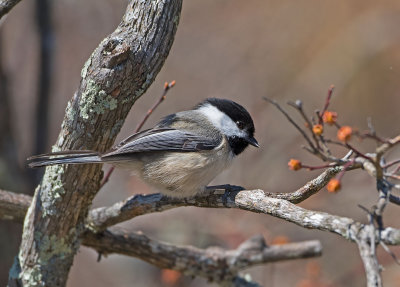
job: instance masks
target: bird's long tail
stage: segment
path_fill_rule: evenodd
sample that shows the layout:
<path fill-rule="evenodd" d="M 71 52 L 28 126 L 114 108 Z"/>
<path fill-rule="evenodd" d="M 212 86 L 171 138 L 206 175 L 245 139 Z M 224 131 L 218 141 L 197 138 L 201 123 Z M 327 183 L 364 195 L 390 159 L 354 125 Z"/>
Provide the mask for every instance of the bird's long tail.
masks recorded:
<path fill-rule="evenodd" d="M 101 163 L 103 162 L 99 153 L 92 151 L 81 151 L 77 150 L 75 151 L 64 151 L 33 156 L 27 159 L 29 167 L 34 168 L 51 165 L 64 164 L 78 164 L 97 163 Z"/>

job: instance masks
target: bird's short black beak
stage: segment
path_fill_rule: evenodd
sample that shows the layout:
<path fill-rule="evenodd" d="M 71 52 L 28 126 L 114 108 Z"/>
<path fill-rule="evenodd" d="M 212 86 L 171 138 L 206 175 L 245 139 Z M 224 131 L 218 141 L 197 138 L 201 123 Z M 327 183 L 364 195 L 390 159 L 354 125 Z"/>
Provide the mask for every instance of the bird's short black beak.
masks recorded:
<path fill-rule="evenodd" d="M 258 142 L 257 141 L 254 137 L 249 137 L 247 138 L 246 139 L 246 140 L 249 144 L 258 148 L 259 146 Z"/>

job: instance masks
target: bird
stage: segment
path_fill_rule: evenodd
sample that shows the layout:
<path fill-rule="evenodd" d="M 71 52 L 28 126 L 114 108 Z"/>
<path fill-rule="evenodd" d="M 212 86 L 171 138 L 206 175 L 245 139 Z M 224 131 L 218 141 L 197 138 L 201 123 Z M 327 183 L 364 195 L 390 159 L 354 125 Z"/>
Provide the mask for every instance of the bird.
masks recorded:
<path fill-rule="evenodd" d="M 168 115 L 152 128 L 134 134 L 125 139 L 108 151 L 103 153 L 87 150 L 77 150 L 63 151 L 39 155 L 28 158 L 28 166 L 32 168 L 63 164 L 96 164 L 109 163 L 118 168 L 128 169 L 166 196 L 174 198 L 183 198 L 192 197 L 205 191 L 207 186 L 215 177 L 229 166 L 233 160 L 249 146 L 259 147 L 258 141 L 254 137 L 255 129 L 253 120 L 249 113 L 243 106 L 229 99 L 213 98 L 207 98 L 192 109 Z"/>

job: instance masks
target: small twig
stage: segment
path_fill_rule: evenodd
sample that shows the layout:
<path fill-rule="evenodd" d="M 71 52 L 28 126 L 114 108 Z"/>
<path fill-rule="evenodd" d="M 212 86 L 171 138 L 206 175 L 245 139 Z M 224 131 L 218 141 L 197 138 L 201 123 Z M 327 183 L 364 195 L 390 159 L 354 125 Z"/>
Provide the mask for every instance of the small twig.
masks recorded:
<path fill-rule="evenodd" d="M 340 129 L 342 126 L 336 121 L 335 123 L 334 121 L 334 126 L 338 129 Z"/>
<path fill-rule="evenodd" d="M 398 160 L 395 160 L 391 162 L 387 163 L 381 167 L 385 169 L 397 164 L 400 164 L 400 159 L 396 159 Z M 395 169 L 397 170 L 393 173 L 396 173 L 399 169 L 400 171 L 400 165 Z"/>
<path fill-rule="evenodd" d="M 398 196 L 396 196 L 392 194 L 390 194 L 389 199 L 390 202 L 396 204 L 396 205 L 400 205 L 400 197 Z"/>
<path fill-rule="evenodd" d="M 112 167 L 110 167 L 106 174 L 103 178 L 100 184 L 100 190 L 109 180 L 109 179 L 115 168 L 113 165 Z"/>
<path fill-rule="evenodd" d="M 328 88 L 328 93 L 326 99 L 324 107 L 322 111 L 319 115 L 319 124 L 321 124 L 323 123 L 323 119 L 322 118 L 324 114 L 329 106 L 331 98 L 333 94 L 334 89 L 334 85 L 331 85 L 329 89 Z"/>
<path fill-rule="evenodd" d="M 163 92 L 161 96 L 158 100 L 148 111 L 142 120 L 137 126 L 135 130 L 135 133 L 139 132 L 149 117 L 160 104 L 164 101 L 169 90 L 173 87 L 174 87 L 176 82 L 174 81 L 173 81 L 169 83 L 165 82 L 164 88 Z"/>
<path fill-rule="evenodd" d="M 381 241 L 379 242 L 380 244 L 383 248 L 393 259 L 398 265 L 400 265 L 400 261 L 394 253 L 395 252 L 392 252 L 389 248 L 384 242 Z"/>
<path fill-rule="evenodd" d="M 378 135 L 373 135 L 368 131 L 361 132 L 355 131 L 354 132 L 354 136 L 355 134 L 358 138 L 363 139 L 367 138 L 375 140 L 378 144 L 381 143 L 387 143 L 388 141 L 389 140 L 376 136 Z"/>
<path fill-rule="evenodd" d="M 323 135 L 320 135 L 319 137 L 319 141 L 320 140 L 325 152 L 326 152 L 329 157 L 332 157 L 332 154 Z"/>
<path fill-rule="evenodd" d="M 281 112 L 296 129 L 300 132 L 307 142 L 312 150 L 315 155 L 317 152 L 316 148 L 311 141 L 303 129 L 300 128 L 298 124 L 294 121 L 284 109 L 275 101 L 266 97 L 263 97 L 263 99 L 272 104 Z"/>
<path fill-rule="evenodd" d="M 391 178 L 396 180 L 400 180 L 400 175 L 393 174 L 389 174 L 387 173 L 383 175 L 389 178 Z"/>
<path fill-rule="evenodd" d="M 357 204 L 357 206 L 368 214 L 371 214 L 371 211 L 367 208 L 364 206 L 360 204 Z"/>
<path fill-rule="evenodd" d="M 165 83 L 163 92 L 161 96 L 155 104 L 151 107 L 143 118 L 142 120 L 137 126 L 134 132 L 135 133 L 139 132 L 143 126 L 150 116 L 159 105 L 164 101 L 169 90 L 174 86 L 176 82 L 174 81 L 173 81 L 169 83 L 165 81 Z M 100 189 L 107 183 L 109 179 L 115 168 L 116 167 L 111 167 L 103 178 L 101 183 L 100 185 Z"/>
<path fill-rule="evenodd" d="M 366 131 L 362 133 L 355 132 L 355 135 L 359 136 L 361 139 L 368 138 L 374 139 L 377 143 L 377 144 L 382 143 L 386 143 L 388 139 L 384 139 L 378 136 L 374 127 L 372 123 L 372 118 L 370 117 L 367 118 L 367 123 L 369 131 Z"/>
<path fill-rule="evenodd" d="M 102 254 L 103 253 L 99 252 L 98 251 L 97 262 L 100 262 L 102 258 Z"/>
<path fill-rule="evenodd" d="M 321 169 L 332 167 L 340 166 L 342 164 L 336 163 L 330 163 L 328 164 L 316 166 L 311 166 L 303 164 L 301 165 L 303 169 L 304 168 L 305 168 L 309 170 L 310 171 Z"/>
<path fill-rule="evenodd" d="M 392 174 L 396 174 L 399 173 L 400 169 L 400 165 L 398 166 L 397 167 L 392 173 Z"/>
<path fill-rule="evenodd" d="M 376 131 L 372 123 L 372 119 L 373 118 L 369 117 L 367 119 L 367 124 L 371 135 L 375 136 L 376 135 Z"/>
<path fill-rule="evenodd" d="M 379 157 L 389 150 L 389 149 L 398 144 L 400 144 L 400 135 L 397 135 L 396 137 L 389 139 L 384 143 L 381 145 L 376 149 L 377 157 Z"/>
<path fill-rule="evenodd" d="M 348 143 L 345 143 L 345 146 L 350 149 L 354 151 L 357 155 L 368 160 L 372 163 L 375 164 L 375 161 L 370 157 L 361 152 Z"/>
<path fill-rule="evenodd" d="M 287 104 L 295 108 L 300 114 L 304 120 L 306 124 L 306 126 L 309 130 L 312 135 L 313 138 L 316 145 L 317 150 L 320 150 L 319 142 L 316 136 L 313 131 L 313 125 L 309 119 L 308 118 L 304 111 L 302 103 L 300 100 L 296 100 L 296 102 L 290 102 L 292 101 L 287 102 Z"/>
<path fill-rule="evenodd" d="M 337 180 L 340 182 L 343 177 L 345 172 L 355 163 L 355 158 L 352 159 L 343 165 L 343 168 L 337 176 Z"/>
<path fill-rule="evenodd" d="M 346 160 L 350 159 L 350 158 L 353 154 L 354 152 L 351 150 L 349 150 L 347 154 L 342 158 L 342 160 Z"/>
<path fill-rule="evenodd" d="M 330 139 L 325 139 L 326 143 L 332 144 L 347 148 L 346 144 L 342 143 L 344 142 L 337 141 Z"/>
<path fill-rule="evenodd" d="M 378 227 L 383 230 L 382 221 L 383 212 L 386 206 L 389 201 L 391 193 L 391 187 L 386 181 L 382 179 L 378 179 L 377 182 L 377 188 L 379 192 L 379 197 L 377 205 L 375 210 L 375 214 L 377 218 L 377 221 L 380 226 Z"/>

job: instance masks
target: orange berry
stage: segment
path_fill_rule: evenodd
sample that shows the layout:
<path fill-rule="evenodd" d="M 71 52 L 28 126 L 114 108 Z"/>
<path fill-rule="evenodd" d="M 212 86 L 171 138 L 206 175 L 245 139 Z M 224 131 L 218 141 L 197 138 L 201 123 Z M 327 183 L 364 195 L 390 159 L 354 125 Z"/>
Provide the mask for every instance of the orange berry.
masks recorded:
<path fill-rule="evenodd" d="M 300 161 L 296 159 L 290 159 L 290 161 L 288 163 L 289 169 L 292 170 L 296 171 L 302 168 L 302 165 Z"/>
<path fill-rule="evenodd" d="M 316 261 L 312 261 L 308 263 L 307 262 L 306 268 L 306 272 L 308 276 L 308 277 L 313 278 L 318 278 L 321 272 L 321 268 L 320 264 Z"/>
<path fill-rule="evenodd" d="M 335 112 L 329 111 L 325 111 L 322 116 L 323 122 L 328 124 L 330 125 L 334 125 L 332 124 L 336 123 L 337 117 L 337 113 Z"/>
<path fill-rule="evenodd" d="M 323 126 L 321 124 L 317 124 L 315 125 L 314 125 L 312 129 L 314 134 L 318 136 L 320 136 L 323 132 Z"/>
<path fill-rule="evenodd" d="M 289 243 L 289 239 L 288 237 L 283 235 L 280 235 L 273 238 L 272 243 L 274 245 L 283 245 Z"/>
<path fill-rule="evenodd" d="M 332 179 L 328 182 L 327 187 L 326 187 L 329 192 L 338 192 L 340 190 L 341 186 L 341 184 L 339 180 L 334 178 L 335 179 Z"/>
<path fill-rule="evenodd" d="M 163 269 L 161 272 L 161 281 L 166 285 L 176 285 L 176 284 L 182 275 L 180 272 L 173 270 L 167 269 Z"/>
<path fill-rule="evenodd" d="M 174 80 L 171 82 L 170 82 L 169 86 L 172 87 L 176 84 L 176 81 Z"/>
<path fill-rule="evenodd" d="M 346 142 L 350 140 L 352 133 L 352 128 L 349 126 L 344 126 L 340 128 L 337 133 L 337 138 L 341 141 L 342 141 Z"/>
<path fill-rule="evenodd" d="M 316 286 L 314 282 L 314 280 L 308 279 L 303 279 L 299 281 L 296 285 L 296 287 L 314 287 Z"/>

